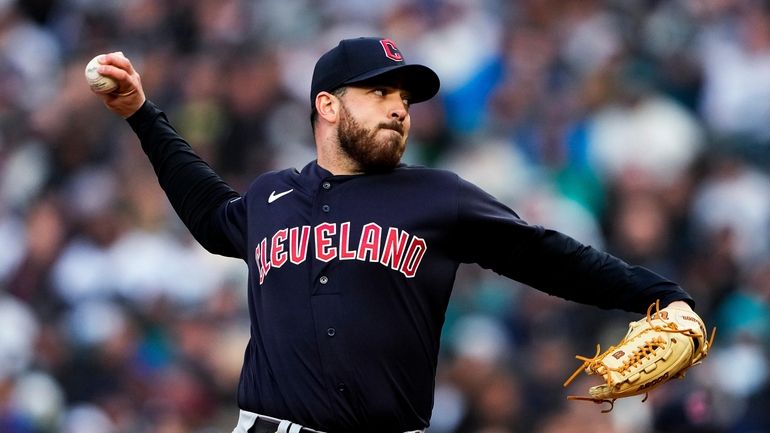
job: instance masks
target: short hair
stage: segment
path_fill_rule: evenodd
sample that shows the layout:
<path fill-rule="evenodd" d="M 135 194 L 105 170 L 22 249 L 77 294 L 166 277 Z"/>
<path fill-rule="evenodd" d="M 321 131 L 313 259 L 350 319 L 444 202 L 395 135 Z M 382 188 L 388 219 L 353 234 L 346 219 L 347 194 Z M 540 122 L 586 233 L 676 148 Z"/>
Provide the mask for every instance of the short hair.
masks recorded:
<path fill-rule="evenodd" d="M 315 127 L 318 114 L 317 110 L 314 102 L 311 108 L 310 120 L 312 131 L 315 132 Z M 339 98 L 345 95 L 347 90 L 347 86 L 342 86 L 330 92 L 333 95 Z"/>

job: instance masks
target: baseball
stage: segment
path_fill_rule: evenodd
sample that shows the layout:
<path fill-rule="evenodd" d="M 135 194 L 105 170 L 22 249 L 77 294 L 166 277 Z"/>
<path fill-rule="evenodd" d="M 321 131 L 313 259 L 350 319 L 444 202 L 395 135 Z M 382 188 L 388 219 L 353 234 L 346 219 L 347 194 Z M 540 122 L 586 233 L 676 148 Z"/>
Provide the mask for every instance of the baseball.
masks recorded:
<path fill-rule="evenodd" d="M 99 93 L 108 93 L 114 91 L 118 86 L 116 81 L 109 77 L 104 76 L 97 72 L 97 69 L 100 64 L 97 60 L 99 56 L 95 56 L 91 61 L 89 61 L 85 69 L 85 76 L 88 83 L 92 90 Z"/>

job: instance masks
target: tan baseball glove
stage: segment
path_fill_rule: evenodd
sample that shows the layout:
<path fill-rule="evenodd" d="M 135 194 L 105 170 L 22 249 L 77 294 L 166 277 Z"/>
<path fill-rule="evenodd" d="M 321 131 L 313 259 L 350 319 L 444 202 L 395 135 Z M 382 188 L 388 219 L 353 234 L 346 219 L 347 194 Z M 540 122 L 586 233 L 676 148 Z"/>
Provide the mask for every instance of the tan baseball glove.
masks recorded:
<path fill-rule="evenodd" d="M 589 376 L 595 374 L 604 377 L 605 383 L 588 389 L 589 396 L 569 396 L 568 399 L 592 401 L 598 403 L 610 403 L 610 408 L 602 412 L 610 412 L 615 399 L 638 395 L 646 395 L 649 391 L 674 378 L 684 377 L 686 370 L 702 361 L 712 346 L 716 329 L 712 330 L 710 338 L 700 317 L 690 310 L 668 307 L 660 310 L 658 301 L 649 307 L 645 318 L 631 323 L 628 332 L 622 340 L 602 353 L 599 344 L 595 356 L 591 358 L 578 355 L 575 358 L 584 362 L 564 383 L 565 388 L 584 370 Z"/>

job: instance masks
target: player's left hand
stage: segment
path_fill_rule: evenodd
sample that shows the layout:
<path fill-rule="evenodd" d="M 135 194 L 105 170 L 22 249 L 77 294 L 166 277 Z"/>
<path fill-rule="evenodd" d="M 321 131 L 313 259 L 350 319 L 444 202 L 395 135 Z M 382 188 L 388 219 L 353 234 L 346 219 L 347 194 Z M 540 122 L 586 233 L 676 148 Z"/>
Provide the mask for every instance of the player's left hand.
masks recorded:
<path fill-rule="evenodd" d="M 130 60 L 121 52 L 113 52 L 104 55 L 99 59 L 100 65 L 97 71 L 101 74 L 115 80 L 118 84 L 118 88 L 114 91 L 110 93 L 96 93 L 110 110 L 124 118 L 128 118 L 133 114 L 142 106 L 146 99 L 139 74 L 134 68 Z"/>
<path fill-rule="evenodd" d="M 671 379 L 684 377 L 686 370 L 702 361 L 712 346 L 715 333 L 715 328 L 709 337 L 703 322 L 688 304 L 680 301 L 669 304 L 666 308 L 660 309 L 657 302 L 649 307 L 645 318 L 630 324 L 626 336 L 616 345 L 611 347 L 602 353 L 599 344 L 595 356 L 591 358 L 580 356 L 575 357 L 584 362 L 564 384 L 566 388 L 583 370 L 590 375 L 596 374 L 603 377 L 605 383 L 588 389 L 589 396 L 583 397 L 570 396 L 569 399 L 593 401 L 599 403 L 612 403 L 619 398 L 645 394 Z"/>

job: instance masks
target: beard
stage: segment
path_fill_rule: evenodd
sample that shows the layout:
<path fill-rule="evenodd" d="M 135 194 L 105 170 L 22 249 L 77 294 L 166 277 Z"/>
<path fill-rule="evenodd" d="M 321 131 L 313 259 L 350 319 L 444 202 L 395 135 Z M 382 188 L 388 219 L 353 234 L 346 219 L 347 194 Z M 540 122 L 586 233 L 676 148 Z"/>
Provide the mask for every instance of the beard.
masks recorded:
<path fill-rule="evenodd" d="M 356 162 L 361 170 L 366 173 L 390 171 L 398 165 L 405 150 L 404 127 L 400 122 L 382 122 L 373 129 L 362 127 L 350 114 L 346 107 L 342 104 L 338 132 L 338 141 L 343 152 Z M 380 130 L 396 130 L 398 134 L 388 133 L 386 137 L 378 137 Z"/>

